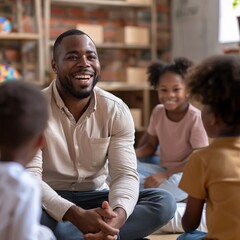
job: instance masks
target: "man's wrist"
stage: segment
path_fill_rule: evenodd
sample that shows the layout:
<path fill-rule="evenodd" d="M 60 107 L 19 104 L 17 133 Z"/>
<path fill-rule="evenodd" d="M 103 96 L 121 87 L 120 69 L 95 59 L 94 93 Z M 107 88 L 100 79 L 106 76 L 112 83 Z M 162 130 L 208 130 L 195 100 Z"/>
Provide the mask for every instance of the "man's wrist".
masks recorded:
<path fill-rule="evenodd" d="M 127 218 L 127 215 L 125 210 L 121 207 L 118 207 L 113 210 L 117 215 L 119 226 L 116 227 L 121 228 L 125 222 Z"/>
<path fill-rule="evenodd" d="M 73 223 L 73 221 L 74 223 L 76 212 L 79 217 L 79 213 L 80 215 L 82 209 L 79 207 L 75 205 L 74 205 L 70 207 L 64 215 L 63 217 L 63 221 L 69 221 Z"/>

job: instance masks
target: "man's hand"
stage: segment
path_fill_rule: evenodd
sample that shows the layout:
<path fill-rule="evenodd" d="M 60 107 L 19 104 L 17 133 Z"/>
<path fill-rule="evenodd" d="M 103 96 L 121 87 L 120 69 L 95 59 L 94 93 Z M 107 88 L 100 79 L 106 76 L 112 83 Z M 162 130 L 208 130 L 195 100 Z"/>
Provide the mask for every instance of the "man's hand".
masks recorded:
<path fill-rule="evenodd" d="M 109 224 L 111 226 L 117 229 L 120 229 L 126 221 L 126 213 L 124 209 L 120 208 L 117 208 L 113 210 L 117 215 L 113 218 L 104 218 L 105 222 Z M 84 239 L 87 240 L 113 240 L 117 239 L 117 235 L 112 235 L 107 233 L 103 231 L 101 231 L 97 233 L 89 233 L 84 235 Z M 111 208 L 108 203 L 107 201 L 104 201 L 102 205 L 102 208 L 106 210 L 110 210 Z"/>
<path fill-rule="evenodd" d="M 145 188 L 155 188 L 159 187 L 159 185 L 167 179 L 167 174 L 164 172 L 159 172 L 161 173 L 156 173 L 149 176 L 150 177 L 145 178 L 144 187 Z"/>
<path fill-rule="evenodd" d="M 63 218 L 63 220 L 65 220 L 69 221 L 77 227 L 81 232 L 86 233 L 98 233 L 101 231 L 108 235 L 114 236 L 118 234 L 119 230 L 117 228 L 113 227 L 104 220 L 108 219 L 112 219 L 116 217 L 116 215 L 110 207 L 102 208 L 98 208 L 87 210 L 85 210 L 75 205 L 74 205 L 66 212 Z M 107 205 L 104 201 L 103 206 Z M 102 239 L 104 238 L 100 238 L 98 239 Z"/>
<path fill-rule="evenodd" d="M 84 240 L 115 240 L 117 239 L 117 235 L 111 236 L 113 235 L 108 235 L 101 231 L 97 233 L 89 233 L 84 235 Z"/>

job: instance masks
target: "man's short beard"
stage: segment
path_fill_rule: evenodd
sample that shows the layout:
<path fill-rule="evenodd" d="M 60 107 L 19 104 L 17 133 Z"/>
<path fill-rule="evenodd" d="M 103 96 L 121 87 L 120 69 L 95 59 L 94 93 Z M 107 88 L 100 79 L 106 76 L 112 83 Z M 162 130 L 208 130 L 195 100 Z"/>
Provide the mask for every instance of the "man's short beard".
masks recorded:
<path fill-rule="evenodd" d="M 93 91 L 93 87 L 90 91 L 84 92 L 79 92 L 71 91 L 71 95 L 77 99 L 79 100 L 84 99 L 90 96 L 91 96 L 91 95 Z"/>
<path fill-rule="evenodd" d="M 90 96 L 93 92 L 93 90 L 99 79 L 99 77 L 95 77 L 93 83 L 92 82 L 92 86 L 91 90 L 85 92 L 83 91 L 84 92 L 75 91 L 73 87 L 70 85 L 66 84 L 62 84 L 63 82 L 67 83 L 68 82 L 64 79 L 63 81 L 60 81 L 62 86 L 68 94 L 73 96 L 74 97 L 79 100 L 84 99 Z"/>

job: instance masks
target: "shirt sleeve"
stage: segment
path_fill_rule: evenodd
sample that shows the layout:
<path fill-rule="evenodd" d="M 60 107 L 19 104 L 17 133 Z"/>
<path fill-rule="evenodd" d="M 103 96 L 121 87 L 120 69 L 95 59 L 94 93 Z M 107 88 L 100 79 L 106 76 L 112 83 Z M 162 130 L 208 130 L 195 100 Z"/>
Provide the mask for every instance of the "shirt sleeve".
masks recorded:
<path fill-rule="evenodd" d="M 201 113 L 199 113 L 195 115 L 195 116 L 191 130 L 190 137 L 190 142 L 193 149 L 196 149 L 205 147 L 209 145 L 208 137 L 202 122 Z"/>
<path fill-rule="evenodd" d="M 184 168 L 183 174 L 181 180 L 179 184 L 179 187 L 189 195 L 192 197 L 199 199 L 205 199 L 207 195 L 206 188 L 205 179 L 206 167 L 205 167 L 198 151 L 197 150 L 192 153 L 192 154 L 189 160 Z"/>
<path fill-rule="evenodd" d="M 117 115 L 114 120 L 113 128 L 109 148 L 108 155 L 109 167 L 109 171 L 111 179 L 109 197 L 110 204 L 113 209 L 117 207 L 122 207 L 126 212 L 128 218 L 133 210 L 135 206 L 138 199 L 139 189 L 139 180 L 137 170 L 137 161 L 133 145 L 134 143 L 134 125 L 132 117 L 128 107 L 124 105 L 119 111 Z"/>
<path fill-rule="evenodd" d="M 48 214 L 58 221 L 62 221 L 62 219 L 65 214 L 70 207 L 74 205 L 73 203 L 65 199 L 60 196 L 46 183 L 42 180 L 42 152 L 40 149 L 32 161 L 28 164 L 27 169 L 32 173 L 38 178 L 39 178 L 41 182 L 42 192 L 42 207 L 46 210 Z"/>
<path fill-rule="evenodd" d="M 17 202 L 14 208 L 13 217 L 11 222 L 12 226 L 10 231 L 9 231 L 11 235 L 9 239 L 28 240 L 37 239 L 35 240 L 41 239 L 39 234 L 41 227 L 40 223 L 41 211 L 41 205 L 40 201 L 41 197 L 39 186 L 38 186 L 36 181 L 27 174 L 23 173 L 20 179 L 18 187 L 15 190 L 13 196 L 15 195 L 17 199 L 15 199 Z M 47 230 L 48 234 L 46 240 L 55 239 L 53 234 L 48 228 Z"/>

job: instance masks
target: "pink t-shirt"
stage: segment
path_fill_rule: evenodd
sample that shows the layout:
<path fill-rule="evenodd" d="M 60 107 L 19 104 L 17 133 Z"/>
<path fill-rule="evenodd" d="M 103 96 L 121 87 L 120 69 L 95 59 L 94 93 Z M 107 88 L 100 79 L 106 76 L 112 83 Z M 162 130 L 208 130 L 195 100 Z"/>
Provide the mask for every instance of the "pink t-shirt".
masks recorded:
<path fill-rule="evenodd" d="M 182 120 L 178 122 L 173 122 L 167 117 L 165 109 L 163 105 L 159 104 L 154 108 L 150 119 L 150 123 L 148 127 L 148 133 L 153 136 L 157 136 L 160 146 L 160 152 L 161 166 L 168 169 L 176 167 L 180 163 L 185 160 L 194 149 L 200 148 L 208 146 L 208 137 L 204 128 L 201 117 L 201 112 L 196 108 L 190 104 L 187 112 Z"/>

